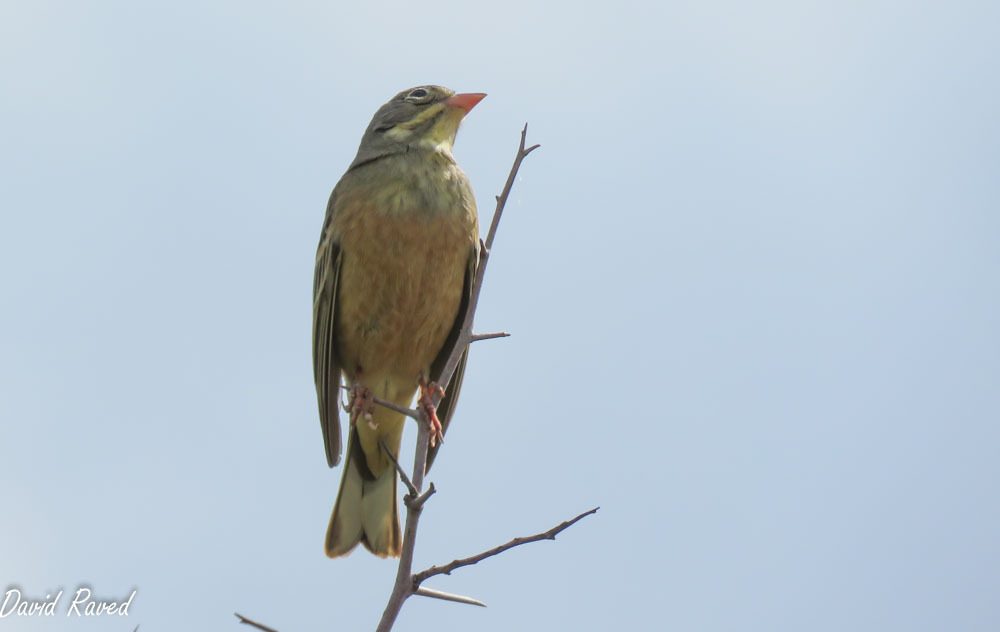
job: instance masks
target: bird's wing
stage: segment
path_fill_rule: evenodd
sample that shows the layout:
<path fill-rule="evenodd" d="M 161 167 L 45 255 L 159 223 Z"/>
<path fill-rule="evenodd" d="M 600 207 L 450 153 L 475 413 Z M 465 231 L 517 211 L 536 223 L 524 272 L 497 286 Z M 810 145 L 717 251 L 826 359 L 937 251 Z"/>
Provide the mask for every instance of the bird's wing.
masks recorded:
<path fill-rule="evenodd" d="M 447 339 L 438 356 L 431 365 L 431 375 L 437 378 L 444 367 L 452 349 L 460 334 L 466 312 L 471 296 L 472 286 L 475 276 L 479 258 L 479 249 L 477 248 L 470 257 L 465 276 L 462 300 L 455 321 Z M 437 411 L 438 417 L 442 424 L 442 433 L 446 432 L 456 407 L 464 375 L 468 354 L 468 345 L 464 350 L 448 387 L 446 395 L 441 401 Z M 425 472 L 430 469 L 441 443 L 438 443 L 428 449 L 427 462 Z"/>
<path fill-rule="evenodd" d="M 313 362 L 320 417 L 328 465 L 332 468 L 339 463 L 342 450 L 339 411 L 341 371 L 335 348 L 335 312 L 338 280 L 341 261 L 340 245 L 335 242 L 330 228 L 337 195 L 336 188 L 331 195 L 317 253 L 314 283 Z"/>

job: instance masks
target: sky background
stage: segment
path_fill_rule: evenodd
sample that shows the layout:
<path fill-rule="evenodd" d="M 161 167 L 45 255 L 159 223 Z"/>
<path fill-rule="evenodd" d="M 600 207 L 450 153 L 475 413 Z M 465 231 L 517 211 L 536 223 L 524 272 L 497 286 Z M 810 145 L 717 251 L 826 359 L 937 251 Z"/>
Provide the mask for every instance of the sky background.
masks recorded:
<path fill-rule="evenodd" d="M 525 161 L 499 232 L 477 319 L 478 331 L 508 330 L 512 338 L 475 344 L 449 437 L 429 477 L 439 489 L 423 515 L 414 567 L 421 569 L 550 527 L 596 505 L 602 510 L 559 536 L 427 583 L 484 600 L 487 610 L 415 597 L 405 605 L 395 630 L 996 630 L 1000 625 L 1000 87 L 1000 5 L 994 2 L 436 2 L 2 2 L 0 19 L 0 589 L 16 586 L 35 599 L 65 589 L 57 618 L 0 618 L 0 630 L 239 630 L 234 610 L 285 632 L 374 629 L 390 591 L 396 565 L 357 551 L 344 561 L 324 558 L 322 542 L 342 471 L 326 467 L 311 371 L 311 298 L 314 254 L 329 192 L 351 160 L 373 111 L 398 91 L 429 82 L 490 95 L 466 118 L 454 152 L 473 183 L 486 225 L 526 121 L 529 141 L 543 146 Z M 127 619 L 68 620 L 61 613 L 80 584 L 109 599 L 138 590 Z"/>

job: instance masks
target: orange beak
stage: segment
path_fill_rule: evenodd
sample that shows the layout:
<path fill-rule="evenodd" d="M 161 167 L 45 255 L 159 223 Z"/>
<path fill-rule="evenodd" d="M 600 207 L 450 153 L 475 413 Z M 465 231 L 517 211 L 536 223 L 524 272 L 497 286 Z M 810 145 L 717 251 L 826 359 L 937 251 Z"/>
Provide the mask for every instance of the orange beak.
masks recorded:
<path fill-rule="evenodd" d="M 485 93 L 464 93 L 454 95 L 444 100 L 444 104 L 451 107 L 455 107 L 463 110 L 466 114 L 478 104 L 481 100 L 487 96 Z"/>

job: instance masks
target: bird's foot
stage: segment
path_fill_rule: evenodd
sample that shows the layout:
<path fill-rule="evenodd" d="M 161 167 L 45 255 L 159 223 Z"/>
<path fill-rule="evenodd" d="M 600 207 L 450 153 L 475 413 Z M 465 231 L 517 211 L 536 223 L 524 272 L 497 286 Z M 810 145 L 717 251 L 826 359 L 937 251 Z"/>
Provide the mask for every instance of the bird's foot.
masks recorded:
<path fill-rule="evenodd" d="M 419 405 L 425 412 L 428 418 L 430 427 L 430 446 L 434 448 L 437 443 L 443 443 L 443 428 L 436 411 L 436 407 L 433 403 L 432 398 L 433 394 L 438 393 L 442 398 L 445 394 L 444 389 L 435 382 L 427 383 L 421 376 L 420 383 L 420 393 L 418 401 Z"/>
<path fill-rule="evenodd" d="M 359 418 L 363 418 L 366 423 L 374 430 L 378 426 L 373 422 L 374 404 L 374 393 L 360 381 L 360 375 L 352 383 L 349 391 L 349 395 L 345 410 L 349 413 L 350 423 L 353 428 Z"/>

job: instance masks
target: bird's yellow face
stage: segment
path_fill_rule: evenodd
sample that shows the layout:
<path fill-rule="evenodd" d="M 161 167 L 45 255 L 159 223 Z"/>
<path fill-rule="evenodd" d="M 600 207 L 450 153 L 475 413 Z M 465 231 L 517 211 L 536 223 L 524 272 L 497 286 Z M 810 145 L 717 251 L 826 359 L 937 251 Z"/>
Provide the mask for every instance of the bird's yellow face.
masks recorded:
<path fill-rule="evenodd" d="M 485 95 L 480 93 L 460 94 L 456 95 L 454 91 L 440 86 L 428 85 L 401 92 L 383 108 L 381 131 L 386 141 L 450 154 L 452 149 L 457 131 L 463 118 Z"/>
<path fill-rule="evenodd" d="M 350 168 L 356 168 L 388 155 L 405 153 L 412 150 L 429 151 L 445 155 L 453 161 L 452 148 L 459 125 L 466 114 L 486 95 L 479 93 L 456 94 L 453 90 L 439 86 L 427 85 L 400 92 L 377 111 L 363 137 L 356 157 Z"/>
<path fill-rule="evenodd" d="M 458 128 L 467 111 L 460 108 L 447 105 L 443 100 L 429 105 L 417 111 L 411 119 L 401 123 L 386 131 L 386 137 L 394 141 L 414 145 L 435 151 L 442 151 L 446 153 L 451 153 Z"/>

